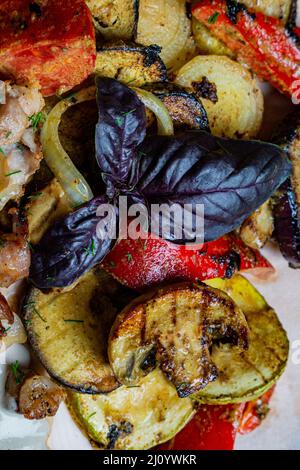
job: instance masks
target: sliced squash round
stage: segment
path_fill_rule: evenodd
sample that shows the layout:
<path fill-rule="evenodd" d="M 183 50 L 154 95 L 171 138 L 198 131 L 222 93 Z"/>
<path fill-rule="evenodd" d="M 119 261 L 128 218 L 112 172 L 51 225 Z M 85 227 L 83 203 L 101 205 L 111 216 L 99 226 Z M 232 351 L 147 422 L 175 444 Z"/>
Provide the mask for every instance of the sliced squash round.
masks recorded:
<path fill-rule="evenodd" d="M 107 353 L 107 340 L 110 329 L 118 309 L 122 308 L 128 301 L 127 292 L 120 284 L 99 268 L 95 268 L 82 277 L 73 289 L 63 291 L 55 290 L 48 293 L 43 292 L 36 288 L 32 288 L 24 302 L 23 313 L 29 341 L 40 360 L 50 375 L 63 385 L 84 393 L 106 393 L 116 389 L 119 385 L 108 362 Z"/>
<path fill-rule="evenodd" d="M 107 395 L 90 396 L 71 392 L 68 401 L 72 414 L 75 414 L 75 419 L 84 429 L 92 440 L 96 442 L 103 449 L 136 450 L 143 450 L 151 448 L 170 439 L 179 432 L 192 417 L 194 413 L 193 401 L 188 398 L 180 399 L 177 395 L 175 388 L 171 385 L 160 371 L 156 370 L 143 379 L 138 387 L 129 387 L 123 386 Z"/>
<path fill-rule="evenodd" d="M 221 291 L 201 284 L 180 283 L 157 289 L 150 293 L 136 299 L 123 310 L 117 317 L 110 333 L 108 354 L 113 370 L 120 383 L 127 385 L 138 385 L 140 380 L 158 365 L 166 376 L 175 386 L 180 397 L 185 397 L 204 388 L 217 377 L 217 370 L 210 356 L 210 349 L 213 343 L 217 341 L 231 342 L 231 347 L 240 351 L 247 348 L 248 340 L 248 329 L 244 315 L 228 295 Z"/>
<path fill-rule="evenodd" d="M 175 83 L 196 94 L 201 100 L 207 113 L 212 134 L 223 137 L 236 138 L 248 138 L 255 137 L 260 129 L 262 121 L 264 105 L 262 93 L 256 80 L 248 69 L 240 64 L 224 56 L 212 55 L 195 57 L 181 68 L 176 75 Z"/>
<path fill-rule="evenodd" d="M 225 291 L 243 311 L 249 327 L 249 349 L 241 353 L 227 344 L 217 344 L 212 347 L 211 357 L 218 371 L 218 378 L 194 396 L 199 402 L 209 404 L 223 404 L 244 402 L 256 399 L 269 389 L 278 379 L 284 371 L 288 359 L 289 345 L 287 336 L 275 312 L 266 302 L 259 292 L 254 288 L 250 282 L 240 275 L 235 275 L 231 280 L 215 279 L 205 282 L 209 285 Z"/>

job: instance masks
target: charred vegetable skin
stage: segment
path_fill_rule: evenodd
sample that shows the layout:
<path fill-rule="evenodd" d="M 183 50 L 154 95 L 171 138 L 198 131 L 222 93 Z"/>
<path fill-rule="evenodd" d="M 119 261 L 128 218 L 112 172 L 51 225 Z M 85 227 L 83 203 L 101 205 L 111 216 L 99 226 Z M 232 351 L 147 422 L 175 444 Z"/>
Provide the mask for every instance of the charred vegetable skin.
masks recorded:
<path fill-rule="evenodd" d="M 145 88 L 157 96 L 164 104 L 168 110 L 173 121 L 175 129 L 199 129 L 209 131 L 209 125 L 206 112 L 201 102 L 191 93 L 189 93 L 182 88 L 171 83 L 159 83 L 161 84 L 147 85 Z"/>
<path fill-rule="evenodd" d="M 167 80 L 167 72 L 166 67 L 160 57 L 161 48 L 155 45 L 151 45 L 147 47 L 134 44 L 126 44 L 119 40 L 117 43 L 104 44 L 98 48 L 95 69 L 95 73 L 102 76 L 116 79 L 131 86 L 142 86 L 148 83 L 163 82 Z"/>
<path fill-rule="evenodd" d="M 62 2 L 51 0 L 44 2 L 36 2 L 28 0 L 3 0 L 0 5 L 0 21 L 1 25 L 0 44 L 0 75 L 7 77 L 12 76 L 22 83 L 38 83 L 45 96 L 63 92 L 82 82 L 93 71 L 96 54 L 94 32 L 92 18 L 84 0 L 66 0 Z"/>
<path fill-rule="evenodd" d="M 32 287 L 23 305 L 23 314 L 30 344 L 47 371 L 53 378 L 64 386 L 83 393 L 95 394 L 111 392 L 119 386 L 117 381 L 108 362 L 107 353 L 107 341 L 110 330 L 118 310 L 122 309 L 132 298 L 132 294 L 113 279 L 101 269 L 97 268 L 90 271 L 78 281 L 75 287 L 67 292 L 52 292 L 44 293 Z"/>
<path fill-rule="evenodd" d="M 299 79 L 300 53 L 295 36 L 289 33 L 278 19 L 266 16 L 261 13 L 255 13 L 248 11 L 244 5 L 235 1 L 211 0 L 204 0 L 193 7 L 193 15 L 206 26 L 235 53 L 240 60 L 248 65 L 256 72 L 259 77 L 268 81 L 275 87 L 285 94 L 291 96 L 295 90 L 293 83 Z M 215 17 L 215 21 L 210 20 Z"/>
<path fill-rule="evenodd" d="M 96 198 L 58 222 L 47 232 L 33 252 L 30 276 L 31 281 L 40 288 L 63 287 L 72 283 L 82 274 L 103 260 L 115 244 L 115 240 L 105 237 L 102 241 L 97 235 L 97 225 L 102 219 L 97 216 L 97 208 L 109 201 L 116 207 L 104 221 L 109 232 L 115 228 L 119 195 L 129 196 L 129 203 L 142 202 L 148 204 L 191 204 L 194 211 L 195 204 L 204 204 L 205 241 L 212 241 L 235 229 L 275 191 L 290 174 L 290 164 L 278 146 L 254 141 L 239 141 L 216 138 L 203 131 L 188 131 L 177 136 L 146 136 L 146 118 L 145 109 L 135 92 L 116 80 L 97 77 L 99 116 L 96 132 L 96 156 L 106 188 L 106 196 Z M 183 244 L 194 241 L 184 232 L 179 242 Z M 169 241 L 178 242 L 172 234 L 164 234 Z"/>
<path fill-rule="evenodd" d="M 179 397 L 183 398 L 204 388 L 218 377 L 218 372 L 210 357 L 210 352 L 214 341 L 230 342 L 235 345 L 241 350 L 246 350 L 248 346 L 248 329 L 246 321 L 242 312 L 224 292 L 204 285 L 186 284 L 175 284 L 158 290 L 134 300 L 132 304 L 126 307 L 117 317 L 110 334 L 108 353 L 111 365 L 118 380 L 123 384 L 129 386 L 137 385 L 142 377 L 146 375 L 159 365 L 163 373 L 175 386 Z"/>
<path fill-rule="evenodd" d="M 206 244 L 199 250 L 191 250 L 179 246 L 175 247 L 163 239 L 154 238 L 146 240 L 120 240 L 106 257 L 103 263 L 103 267 L 123 284 L 137 290 L 142 290 L 148 287 L 153 287 L 161 283 L 180 281 L 187 281 L 196 282 L 218 277 L 231 278 L 237 271 L 256 270 L 266 274 L 273 273 L 274 269 L 270 264 L 259 252 L 248 247 L 236 235 L 230 234 L 215 241 Z"/>
<path fill-rule="evenodd" d="M 281 251 L 284 256 L 289 262 L 292 268 L 300 268 L 300 124 L 299 113 L 288 116 L 275 136 L 274 141 L 281 145 L 288 155 L 292 163 L 292 177 L 282 186 L 273 199 L 273 208 L 275 223 L 275 230 L 274 234 L 280 246 Z"/>

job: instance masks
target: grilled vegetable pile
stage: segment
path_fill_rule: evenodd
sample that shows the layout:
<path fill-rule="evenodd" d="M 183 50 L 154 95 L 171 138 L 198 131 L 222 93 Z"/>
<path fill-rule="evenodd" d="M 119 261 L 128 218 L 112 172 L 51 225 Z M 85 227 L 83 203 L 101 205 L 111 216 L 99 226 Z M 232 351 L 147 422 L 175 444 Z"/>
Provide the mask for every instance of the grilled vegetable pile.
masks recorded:
<path fill-rule="evenodd" d="M 0 69 L 0 288 L 6 288 L 25 278 L 22 306 L 0 294 L 0 346 L 27 342 L 36 359 L 28 369 L 11 363 L 6 386 L 18 412 L 30 420 L 54 416 L 63 400 L 81 428 L 100 449 L 143 450 L 155 447 L 162 449 L 233 449 L 237 432 L 244 434 L 258 427 L 288 360 L 289 339 L 275 311 L 240 272 L 247 272 L 268 280 L 276 270 L 259 251 L 274 235 L 282 252 L 293 268 L 300 268 L 299 113 L 297 109 L 266 142 L 261 140 L 266 107 L 260 80 L 265 80 L 295 103 L 300 74 L 300 55 L 296 7 L 293 1 L 243 1 L 202 0 L 187 6 L 184 0 L 91 0 L 31 2 L 24 0 L 1 2 Z"/>

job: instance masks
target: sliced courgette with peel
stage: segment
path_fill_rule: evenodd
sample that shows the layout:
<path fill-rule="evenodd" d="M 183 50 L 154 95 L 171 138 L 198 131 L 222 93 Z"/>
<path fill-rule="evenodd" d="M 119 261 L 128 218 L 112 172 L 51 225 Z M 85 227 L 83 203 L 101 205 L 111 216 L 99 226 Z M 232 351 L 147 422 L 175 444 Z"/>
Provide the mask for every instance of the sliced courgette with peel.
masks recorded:
<path fill-rule="evenodd" d="M 209 384 L 194 396 L 199 402 L 211 404 L 224 404 L 250 401 L 256 399 L 269 389 L 278 379 L 284 371 L 288 359 L 289 345 L 287 336 L 275 312 L 266 302 L 259 292 L 242 275 L 236 275 L 231 280 L 215 279 L 205 282 L 209 285 L 225 291 L 243 311 L 249 327 L 249 349 L 241 353 L 227 344 L 217 344 L 212 347 L 211 357 L 218 370 L 218 377 L 216 381 Z"/>
<path fill-rule="evenodd" d="M 90 396 L 71 392 L 69 398 L 69 404 L 72 414 L 75 414 L 75 418 L 88 434 L 91 439 L 98 443 L 99 447 L 106 449 L 135 450 L 143 450 L 151 448 L 170 439 L 182 429 L 191 418 L 195 412 L 192 400 L 188 398 L 180 399 L 177 395 L 175 388 L 171 385 L 160 371 L 156 370 L 143 379 L 138 387 L 129 387 L 123 386 L 107 395 Z"/>
<path fill-rule="evenodd" d="M 175 128 L 180 129 L 199 129 L 209 131 L 208 117 L 202 103 L 193 94 L 188 92 L 182 88 L 170 82 L 164 83 L 155 83 L 147 85 L 144 88 L 156 95 L 163 103 L 166 107 L 172 119 Z"/>
<path fill-rule="evenodd" d="M 120 38 L 125 40 L 129 40 L 133 38 L 136 32 L 138 18 L 139 0 L 86 0 L 86 2 L 91 11 L 96 29 L 105 39 L 109 40 L 115 38 Z"/>
<path fill-rule="evenodd" d="M 128 300 L 128 291 L 101 269 L 96 268 L 81 278 L 77 284 L 71 290 L 61 291 L 55 290 L 48 293 L 43 292 L 36 288 L 32 288 L 24 302 L 23 313 L 29 341 L 32 347 L 49 374 L 60 383 L 83 393 L 106 393 L 116 389 L 119 385 L 108 362 L 107 355 L 107 340 L 110 328 L 117 312 Z"/>
<path fill-rule="evenodd" d="M 103 45 L 98 49 L 95 67 L 95 73 L 102 76 L 116 79 L 131 86 L 141 86 L 148 83 L 159 82 L 164 82 L 167 78 L 167 70 L 159 54 L 160 50 L 160 46 L 152 45 L 146 47 L 133 44 L 129 44 L 119 41 L 119 42 Z"/>
<path fill-rule="evenodd" d="M 158 365 L 165 375 L 176 388 L 179 397 L 185 397 L 204 388 L 217 377 L 217 370 L 210 354 L 211 347 L 217 341 L 224 341 L 240 352 L 246 349 L 248 344 L 248 329 L 246 320 L 242 311 L 236 305 L 229 296 L 220 290 L 202 284 L 180 283 L 156 289 L 149 293 L 136 299 L 118 314 L 110 333 L 108 353 L 111 365 L 119 382 L 125 385 L 138 385 L 142 377 L 146 375 Z"/>

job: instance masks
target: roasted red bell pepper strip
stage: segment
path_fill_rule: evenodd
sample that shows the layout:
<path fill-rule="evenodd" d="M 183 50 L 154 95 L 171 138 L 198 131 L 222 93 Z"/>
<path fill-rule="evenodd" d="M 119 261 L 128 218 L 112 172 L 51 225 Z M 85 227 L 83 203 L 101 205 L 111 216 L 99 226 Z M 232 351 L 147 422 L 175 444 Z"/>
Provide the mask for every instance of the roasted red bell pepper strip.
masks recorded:
<path fill-rule="evenodd" d="M 29 83 L 39 85 L 43 94 L 47 96 L 63 92 L 82 82 L 89 75 L 93 72 L 96 53 L 94 30 L 91 14 L 84 0 L 65 0 L 61 1 L 53 0 L 42 1 L 22 0 L 1 0 L 0 5 L 0 77 L 5 78 L 12 78 L 23 84 Z"/>
<path fill-rule="evenodd" d="M 171 244 L 161 239 L 155 238 L 132 240 L 133 239 L 120 240 L 111 252 L 105 258 L 103 267 L 121 282 L 129 287 L 139 290 L 169 281 L 189 281 L 196 282 L 218 277 L 230 277 L 238 270 L 257 270 L 266 275 L 274 272 L 274 268 L 258 251 L 248 247 L 234 234 L 229 234 L 214 242 L 204 244 L 201 250 L 190 250 L 182 246 Z"/>
<path fill-rule="evenodd" d="M 241 420 L 238 431 L 241 434 L 246 434 L 256 429 L 266 417 L 269 411 L 270 411 L 269 404 L 275 389 L 274 385 L 270 390 L 265 393 L 262 397 L 257 400 L 246 403 Z"/>
<path fill-rule="evenodd" d="M 201 406 L 192 420 L 187 424 L 185 428 L 181 431 L 170 441 L 157 447 L 160 450 L 233 450 L 236 436 L 241 418 L 245 405 L 240 403 L 239 405 L 213 406 L 205 405 Z"/>
<path fill-rule="evenodd" d="M 282 24 L 280 20 L 247 10 L 244 5 L 237 2 L 220 0 L 203 0 L 194 5 L 192 12 L 195 17 L 204 24 L 237 55 L 237 58 L 247 64 L 259 77 L 268 81 L 280 91 L 290 96 L 295 92 L 295 83 L 300 79 L 300 50 L 297 46 L 295 34 L 290 34 Z"/>
<path fill-rule="evenodd" d="M 251 432 L 259 426 L 269 410 L 269 402 L 274 392 L 275 386 L 274 386 L 257 400 L 245 403 L 234 405 L 213 406 L 207 405 L 202 405 L 197 412 L 193 419 L 170 441 L 157 447 L 158 450 L 233 450 L 237 433 L 244 434 Z"/>

